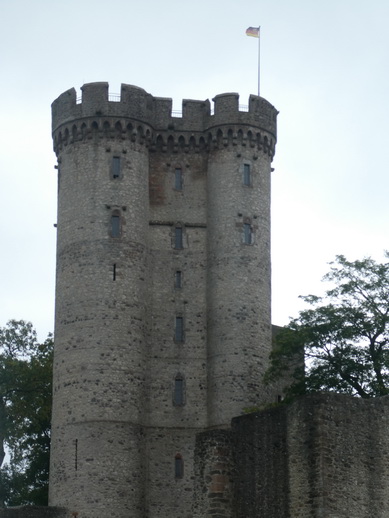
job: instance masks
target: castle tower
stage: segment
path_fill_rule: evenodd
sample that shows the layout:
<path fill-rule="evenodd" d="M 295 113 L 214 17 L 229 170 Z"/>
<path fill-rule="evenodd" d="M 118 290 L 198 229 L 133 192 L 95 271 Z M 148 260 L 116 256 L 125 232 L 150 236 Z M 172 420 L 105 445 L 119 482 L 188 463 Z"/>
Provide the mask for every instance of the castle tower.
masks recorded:
<path fill-rule="evenodd" d="M 174 116 L 170 99 L 156 98 L 134 86 L 122 85 L 120 98 L 110 97 L 107 83 L 84 84 L 80 102 L 74 89 L 66 91 L 52 104 L 54 148 L 58 158 L 58 220 L 56 310 L 50 504 L 65 507 L 80 518 L 157 518 L 184 518 L 190 516 L 193 482 L 193 454 L 195 434 L 210 427 L 228 427 L 232 417 L 241 413 L 244 408 L 270 399 L 261 383 L 271 346 L 270 293 L 270 174 L 276 136 L 276 111 L 265 99 L 250 95 L 249 106 L 242 111 L 237 93 L 216 96 L 212 114 L 209 101 L 184 100 L 182 115 Z"/>

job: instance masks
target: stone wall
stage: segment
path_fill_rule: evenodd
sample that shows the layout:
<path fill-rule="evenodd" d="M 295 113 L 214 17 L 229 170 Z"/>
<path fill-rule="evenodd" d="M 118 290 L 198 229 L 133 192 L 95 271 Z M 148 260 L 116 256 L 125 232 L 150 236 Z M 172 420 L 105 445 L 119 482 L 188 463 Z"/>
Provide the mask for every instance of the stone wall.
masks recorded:
<path fill-rule="evenodd" d="M 65 509 L 56 507 L 32 506 L 19 506 L 21 507 L 4 508 L 0 508 L 0 518 L 77 518 L 69 514 Z"/>
<path fill-rule="evenodd" d="M 217 518 L 231 518 L 233 499 L 233 482 L 234 474 L 232 440 L 232 435 L 230 430 L 213 430 L 197 435 L 195 454 L 195 495 L 193 511 L 193 518 L 204 518 L 210 516 Z"/>
<path fill-rule="evenodd" d="M 265 411 L 234 418 L 229 438 L 219 437 L 215 431 L 198 435 L 195 461 L 199 467 L 195 498 L 194 517 L 253 518 L 388 518 L 389 511 L 389 398 L 366 400 L 328 393 L 304 397 L 287 406 L 282 406 Z M 230 512 L 215 514 L 215 480 L 218 460 L 215 455 L 220 449 L 224 451 L 229 463 L 227 500 L 231 501 Z"/>
<path fill-rule="evenodd" d="M 108 83 L 93 83 L 82 86 L 82 98 L 77 100 L 74 88 L 63 93 L 52 105 L 53 142 L 58 161 L 59 184 L 58 195 L 56 307 L 52 441 L 49 502 L 83 518 L 98 518 L 108 515 L 114 518 L 189 518 L 194 486 L 193 461 L 196 434 L 210 427 L 228 427 L 232 417 L 241 413 L 246 406 L 275 399 L 261 382 L 271 348 L 270 283 L 270 188 L 271 162 L 275 151 L 277 110 L 263 98 L 250 95 L 248 107 L 239 107 L 239 94 L 231 93 L 215 96 L 213 112 L 209 101 L 183 100 L 181 117 L 172 112 L 172 100 L 155 97 L 135 86 L 122 85 L 120 96 L 109 96 Z M 247 226 L 251 237 L 247 243 L 242 239 Z M 182 279 L 179 288 L 175 284 L 177 272 Z"/>

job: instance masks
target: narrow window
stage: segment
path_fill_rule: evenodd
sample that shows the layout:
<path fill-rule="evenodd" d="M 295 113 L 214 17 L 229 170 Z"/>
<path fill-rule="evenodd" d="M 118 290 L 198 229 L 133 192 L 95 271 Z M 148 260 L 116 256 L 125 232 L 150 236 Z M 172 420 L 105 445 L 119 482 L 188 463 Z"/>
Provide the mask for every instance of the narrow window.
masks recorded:
<path fill-rule="evenodd" d="M 175 235 L 174 248 L 177 249 L 183 249 L 183 228 L 181 227 L 175 227 Z"/>
<path fill-rule="evenodd" d="M 176 479 L 180 479 L 183 478 L 184 471 L 183 468 L 183 460 L 181 455 L 179 454 L 178 453 L 175 457 L 175 477 Z"/>
<path fill-rule="evenodd" d="M 182 169 L 180 168 L 176 168 L 175 171 L 175 189 L 181 191 L 183 188 L 183 178 Z"/>
<path fill-rule="evenodd" d="M 75 452 L 74 450 L 75 455 L 74 458 L 75 467 L 75 471 L 79 470 L 78 469 L 78 439 L 75 439 L 74 442 Z"/>
<path fill-rule="evenodd" d="M 111 237 L 117 238 L 115 237 L 120 237 L 120 215 L 116 214 L 113 214 L 111 217 Z"/>
<path fill-rule="evenodd" d="M 116 263 L 114 263 L 113 266 L 113 281 L 117 280 L 116 279 Z"/>
<path fill-rule="evenodd" d="M 182 316 L 176 316 L 175 323 L 175 341 L 179 343 L 185 342 L 184 341 L 184 320 Z"/>
<path fill-rule="evenodd" d="M 181 289 L 182 287 L 182 271 L 177 270 L 175 273 L 175 282 L 174 284 L 176 289 Z"/>
<path fill-rule="evenodd" d="M 185 405 L 184 404 L 184 380 L 182 376 L 183 375 L 178 374 L 175 379 L 174 390 L 173 401 L 174 405 L 179 406 Z"/>
<path fill-rule="evenodd" d="M 251 173 L 250 164 L 244 164 L 243 167 L 243 184 L 246 186 L 250 186 L 251 184 Z"/>
<path fill-rule="evenodd" d="M 113 179 L 117 179 L 120 178 L 121 168 L 121 161 L 120 157 L 116 156 L 112 157 L 112 177 Z"/>
<path fill-rule="evenodd" d="M 252 244 L 252 228 L 250 223 L 244 223 L 243 227 L 244 233 L 243 240 L 244 238 L 244 244 Z"/>

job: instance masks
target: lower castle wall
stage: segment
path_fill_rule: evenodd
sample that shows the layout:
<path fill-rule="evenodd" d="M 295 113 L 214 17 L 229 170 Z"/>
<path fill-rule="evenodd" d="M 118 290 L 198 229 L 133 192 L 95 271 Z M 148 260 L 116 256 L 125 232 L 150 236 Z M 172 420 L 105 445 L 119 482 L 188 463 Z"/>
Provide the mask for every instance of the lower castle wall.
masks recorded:
<path fill-rule="evenodd" d="M 103 421 L 94 421 L 87 423 L 68 425 L 62 430 L 57 430 L 56 442 L 52 444 L 54 460 L 52 464 L 54 469 L 51 475 L 49 493 L 49 504 L 68 509 L 68 517 L 89 518 L 102 518 L 109 511 L 110 518 L 127 518 L 131 513 L 131 518 L 144 518 L 144 431 L 142 427 L 120 422 L 107 423 Z M 107 451 L 107 445 L 111 445 L 111 451 Z"/>
<path fill-rule="evenodd" d="M 160 518 L 175 516 L 193 518 L 388 518 L 389 511 L 389 397 L 367 400 L 336 394 L 324 393 L 300 398 L 291 404 L 234 418 L 230 430 L 212 430 L 198 434 L 194 454 L 194 473 L 187 478 L 195 480 L 194 507 L 189 509 L 191 489 L 185 480 L 175 482 L 183 487 L 181 496 L 186 503 L 172 498 L 171 491 L 165 494 L 160 486 Z M 0 509 L 0 518 L 63 518 L 75 513 L 58 508 L 22 507 L 16 508 Z M 191 464 L 191 452 L 182 451 Z M 95 512 L 91 508 L 91 516 L 99 516 Z"/>
<path fill-rule="evenodd" d="M 388 518 L 389 511 L 389 398 L 365 400 L 337 394 L 324 393 L 301 398 L 290 405 L 233 418 L 231 431 L 223 431 L 223 437 L 218 437 L 219 430 L 200 434 L 197 439 L 195 462 L 197 466 L 197 480 L 194 511 L 194 518 L 334 518 Z M 219 476 L 220 462 L 217 454 L 222 451 L 230 467 L 224 474 L 224 493 L 215 492 L 215 477 Z M 215 499 L 231 503 L 230 510 L 219 512 L 215 507 Z"/>
<path fill-rule="evenodd" d="M 232 441 L 232 434 L 230 430 L 214 430 L 198 434 L 196 443 L 195 454 L 195 497 L 193 503 L 193 518 L 203 518 L 207 517 L 220 518 L 231 518 L 232 508 L 233 489 L 232 484 L 234 476 Z"/>
<path fill-rule="evenodd" d="M 193 463 L 193 455 L 196 433 L 196 429 L 169 429 L 165 427 L 157 428 L 148 429 L 145 436 L 147 465 L 145 467 L 145 485 L 146 489 L 144 518 L 150 518 L 154 517 L 161 518 L 192 518 L 191 509 L 194 488 Z M 182 477 L 175 475 L 175 457 L 178 453 L 182 459 L 183 467 Z M 130 513 L 127 518 L 133 517 Z"/>
<path fill-rule="evenodd" d="M 5 508 L 0 508 L 0 518 L 68 518 L 69 514 L 66 509 L 57 507 L 33 506 L 17 506 L 19 507 Z"/>

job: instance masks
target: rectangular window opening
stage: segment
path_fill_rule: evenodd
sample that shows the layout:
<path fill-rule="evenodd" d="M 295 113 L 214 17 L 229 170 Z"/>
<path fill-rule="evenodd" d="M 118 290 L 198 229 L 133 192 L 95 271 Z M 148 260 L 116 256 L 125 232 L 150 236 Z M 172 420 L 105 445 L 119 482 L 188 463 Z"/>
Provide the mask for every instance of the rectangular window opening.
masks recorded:
<path fill-rule="evenodd" d="M 175 458 L 175 477 L 176 479 L 180 479 L 183 478 L 183 461 L 182 457 L 177 455 Z"/>
<path fill-rule="evenodd" d="M 252 244 L 252 228 L 250 223 L 244 223 L 244 243 L 247 244 Z"/>
<path fill-rule="evenodd" d="M 176 378 L 175 380 L 174 395 L 174 404 L 180 406 L 184 405 L 184 397 L 183 386 L 184 382 L 182 378 Z"/>
<path fill-rule="evenodd" d="M 174 245 L 175 249 L 182 249 L 183 247 L 183 228 L 181 227 L 176 227 L 175 230 L 175 241 Z"/>
<path fill-rule="evenodd" d="M 177 270 L 175 273 L 175 288 L 177 289 L 181 289 L 182 287 L 182 271 Z"/>
<path fill-rule="evenodd" d="M 175 171 L 175 189 L 181 191 L 183 188 L 183 178 L 182 169 L 180 168 L 176 168 Z"/>
<path fill-rule="evenodd" d="M 75 452 L 74 460 L 75 466 L 75 471 L 79 470 L 78 469 L 78 439 L 76 439 L 74 440 Z"/>
<path fill-rule="evenodd" d="M 112 177 L 113 179 L 117 179 L 120 178 L 121 168 L 121 161 L 120 157 L 115 156 L 113 157 L 112 158 Z"/>
<path fill-rule="evenodd" d="M 113 281 L 117 280 L 116 279 L 116 263 L 114 263 L 113 266 Z"/>
<path fill-rule="evenodd" d="M 115 214 L 111 216 L 111 236 L 114 237 L 119 237 L 120 235 L 120 216 Z"/>
<path fill-rule="evenodd" d="M 251 173 L 250 164 L 244 164 L 243 167 L 243 184 L 246 186 L 250 186 L 251 184 Z"/>
<path fill-rule="evenodd" d="M 179 343 L 185 342 L 184 341 L 184 321 L 183 317 L 179 316 L 177 316 L 175 320 L 175 341 Z"/>

